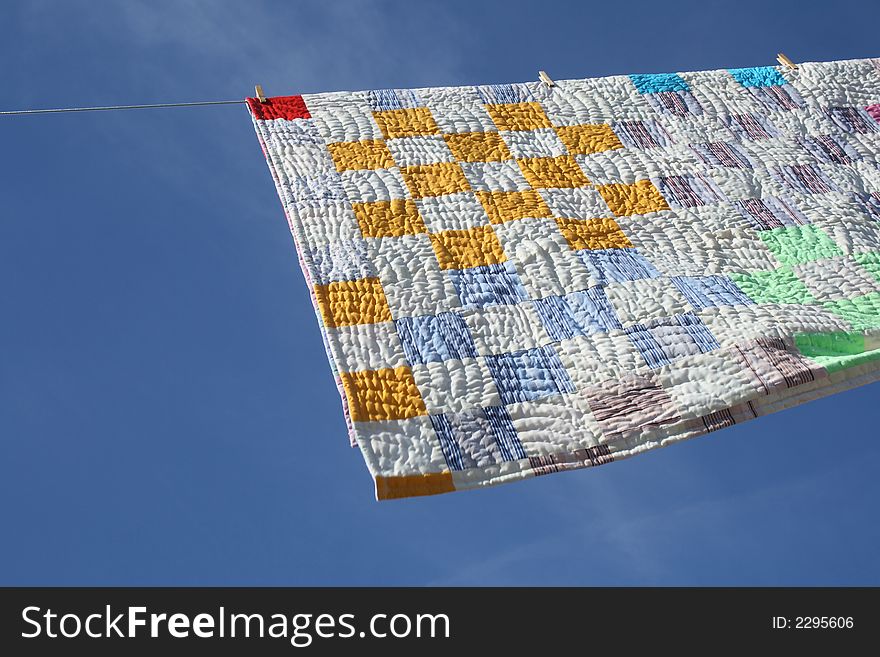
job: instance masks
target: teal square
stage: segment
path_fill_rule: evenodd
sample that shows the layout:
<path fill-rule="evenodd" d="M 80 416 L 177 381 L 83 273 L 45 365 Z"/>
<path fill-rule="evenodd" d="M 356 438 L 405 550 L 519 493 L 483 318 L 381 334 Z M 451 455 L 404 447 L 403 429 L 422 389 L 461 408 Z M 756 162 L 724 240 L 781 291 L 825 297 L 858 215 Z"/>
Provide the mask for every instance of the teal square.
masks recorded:
<path fill-rule="evenodd" d="M 788 83 L 775 67 L 766 66 L 768 67 L 757 67 L 728 69 L 729 73 L 742 85 L 746 87 L 757 87 L 780 86 Z"/>
<path fill-rule="evenodd" d="M 812 225 L 790 226 L 763 231 L 759 231 L 759 236 L 782 264 L 790 265 L 822 259 L 842 256 L 843 253 L 832 239 L 820 229 Z"/>

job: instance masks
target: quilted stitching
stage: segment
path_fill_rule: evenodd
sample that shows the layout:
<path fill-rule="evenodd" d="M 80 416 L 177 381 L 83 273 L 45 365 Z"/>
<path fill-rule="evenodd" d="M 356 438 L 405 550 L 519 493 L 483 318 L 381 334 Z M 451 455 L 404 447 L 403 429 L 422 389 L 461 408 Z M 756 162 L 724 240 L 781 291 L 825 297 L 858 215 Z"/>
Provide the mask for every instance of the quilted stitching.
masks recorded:
<path fill-rule="evenodd" d="M 796 70 L 762 67 L 560 81 L 552 89 L 536 83 L 289 96 L 247 101 L 305 269 L 351 428 L 352 441 L 361 448 L 381 499 L 448 492 L 602 464 L 746 420 L 880 377 L 880 59 L 803 64 Z"/>

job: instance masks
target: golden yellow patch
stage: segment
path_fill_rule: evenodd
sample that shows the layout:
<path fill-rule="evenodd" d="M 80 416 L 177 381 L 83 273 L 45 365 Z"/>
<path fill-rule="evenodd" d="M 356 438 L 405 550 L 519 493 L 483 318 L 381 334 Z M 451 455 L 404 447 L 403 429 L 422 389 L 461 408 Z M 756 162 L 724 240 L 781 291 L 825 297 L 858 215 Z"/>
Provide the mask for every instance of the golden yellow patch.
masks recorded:
<path fill-rule="evenodd" d="M 431 234 L 431 241 L 441 269 L 460 269 L 501 263 L 506 260 L 506 256 L 498 238 L 491 226 L 479 226 L 470 229 L 447 231 Z"/>
<path fill-rule="evenodd" d="M 404 137 L 439 134 L 440 131 L 429 109 L 424 107 L 378 111 L 373 112 L 373 116 L 385 139 Z"/>
<path fill-rule="evenodd" d="M 411 371 L 408 367 L 399 367 L 374 370 L 339 373 L 348 402 L 351 418 L 355 422 L 362 422 L 405 419 L 428 414 L 425 405 Z"/>
<path fill-rule="evenodd" d="M 632 243 L 612 218 L 598 218 L 585 220 L 562 218 L 556 218 L 558 226 L 573 250 L 588 249 L 632 248 Z"/>
<path fill-rule="evenodd" d="M 507 160 L 512 158 L 507 146 L 501 136 L 496 132 L 472 132 L 474 133 L 451 134 L 444 134 L 444 139 L 457 160 L 467 162 L 482 162 Z"/>
<path fill-rule="evenodd" d="M 375 477 L 377 499 L 381 500 L 407 497 L 440 494 L 455 491 L 452 475 L 448 470 L 440 473 L 432 473 L 389 477 L 379 476 Z"/>
<path fill-rule="evenodd" d="M 476 192 L 477 197 L 483 206 L 492 224 L 499 224 L 510 221 L 526 218 L 536 218 L 551 217 L 551 212 L 538 192 L 531 190 L 506 192 L 498 191 L 489 192 L 485 191 Z"/>
<path fill-rule="evenodd" d="M 549 188 L 573 188 L 586 186 L 591 183 L 572 156 L 559 156 L 557 157 L 548 157 L 521 159 L 517 161 L 529 185 L 536 189 Z"/>
<path fill-rule="evenodd" d="M 328 149 L 335 164 L 337 171 L 373 169 L 382 169 L 394 166 L 394 160 L 384 141 L 375 140 L 373 141 L 341 142 L 328 144 Z"/>
<path fill-rule="evenodd" d="M 336 327 L 393 321 L 384 291 L 378 278 L 366 278 L 360 280 L 332 282 L 325 285 L 316 285 L 314 289 L 317 301 L 326 327 Z"/>
<path fill-rule="evenodd" d="M 552 127 L 552 123 L 538 102 L 527 102 L 526 103 L 492 104 L 485 105 L 486 110 L 499 130 L 512 131 L 526 131 Z"/>
<path fill-rule="evenodd" d="M 469 190 L 470 186 L 458 162 L 442 162 L 433 164 L 405 167 L 401 169 L 402 176 L 412 196 L 416 199 L 460 192 Z"/>
<path fill-rule="evenodd" d="M 669 209 L 668 205 L 660 192 L 650 180 L 642 180 L 632 184 L 617 183 L 597 187 L 600 193 L 608 206 L 616 216 L 627 216 L 652 212 Z"/>
<path fill-rule="evenodd" d="M 589 154 L 623 148 L 622 144 L 610 126 L 606 124 L 591 124 L 589 125 L 581 125 L 557 127 L 556 131 L 563 143 L 571 154 Z"/>
<path fill-rule="evenodd" d="M 352 204 L 363 236 L 373 238 L 394 237 L 428 232 L 413 200 L 394 199 L 396 200 Z"/>

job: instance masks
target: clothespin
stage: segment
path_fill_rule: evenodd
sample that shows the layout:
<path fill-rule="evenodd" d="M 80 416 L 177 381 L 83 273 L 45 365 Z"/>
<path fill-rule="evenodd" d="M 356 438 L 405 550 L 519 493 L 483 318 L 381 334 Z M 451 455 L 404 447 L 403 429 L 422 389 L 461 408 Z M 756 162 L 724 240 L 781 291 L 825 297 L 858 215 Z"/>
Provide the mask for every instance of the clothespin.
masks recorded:
<path fill-rule="evenodd" d="M 267 99 L 264 94 L 262 86 L 259 84 L 255 84 L 255 95 L 260 103 L 266 103 Z"/>
<path fill-rule="evenodd" d="M 797 64 L 796 64 L 789 58 L 783 53 L 777 53 L 777 60 L 781 65 L 793 70 L 798 68 Z"/>
<path fill-rule="evenodd" d="M 539 70 L 538 74 L 541 81 L 549 88 L 555 87 L 555 82 L 551 79 L 547 72 L 543 70 Z"/>

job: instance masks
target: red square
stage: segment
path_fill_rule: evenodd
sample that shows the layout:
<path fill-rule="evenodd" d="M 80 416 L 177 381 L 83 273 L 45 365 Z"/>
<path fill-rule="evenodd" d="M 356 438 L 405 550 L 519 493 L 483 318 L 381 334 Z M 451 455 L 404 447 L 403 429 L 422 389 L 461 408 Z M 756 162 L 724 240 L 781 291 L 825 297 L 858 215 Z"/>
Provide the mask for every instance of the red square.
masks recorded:
<path fill-rule="evenodd" d="M 302 97 L 298 95 L 296 96 L 288 96 L 267 98 L 266 102 L 262 103 L 256 98 L 247 98 L 248 105 L 254 117 L 259 120 L 263 120 L 284 119 L 289 120 L 310 118 L 310 114 Z"/>

